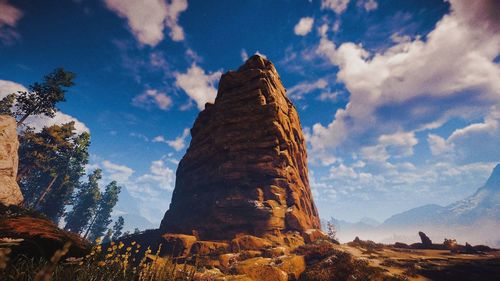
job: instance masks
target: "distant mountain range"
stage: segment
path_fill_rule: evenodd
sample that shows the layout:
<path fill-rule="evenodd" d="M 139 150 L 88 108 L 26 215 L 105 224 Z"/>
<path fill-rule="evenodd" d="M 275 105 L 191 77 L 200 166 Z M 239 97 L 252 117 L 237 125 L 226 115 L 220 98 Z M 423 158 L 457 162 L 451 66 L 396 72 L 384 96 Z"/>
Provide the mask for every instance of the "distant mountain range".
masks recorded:
<path fill-rule="evenodd" d="M 440 239 L 449 238 L 454 238 L 462 242 L 466 242 L 487 244 L 494 247 L 500 247 L 500 163 L 493 170 L 486 183 L 476 191 L 473 195 L 444 207 L 433 204 L 421 206 L 392 216 L 379 225 L 375 220 L 366 218 L 356 223 L 351 223 L 339 220 L 333 221 L 338 230 L 338 235 L 341 240 L 348 241 L 357 236 L 382 242 L 414 242 L 418 240 L 417 232 L 421 230 L 425 232 L 438 243 Z"/>

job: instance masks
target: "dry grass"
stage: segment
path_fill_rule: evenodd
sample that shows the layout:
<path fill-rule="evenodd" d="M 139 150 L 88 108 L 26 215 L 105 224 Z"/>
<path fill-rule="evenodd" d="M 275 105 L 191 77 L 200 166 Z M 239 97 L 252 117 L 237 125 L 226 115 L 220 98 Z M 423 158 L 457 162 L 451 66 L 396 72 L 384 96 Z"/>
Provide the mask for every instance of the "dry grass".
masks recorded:
<path fill-rule="evenodd" d="M 50 260 L 19 257 L 11 261 L 6 260 L 7 256 L 4 254 L 0 255 L 0 264 L 7 265 L 2 270 L 0 266 L 0 280 L 5 281 L 66 281 L 70 280 L 83 281 L 168 281 L 192 280 L 195 272 L 195 268 L 176 264 L 169 258 L 163 258 L 158 256 L 160 249 L 155 254 L 148 248 L 140 260 L 136 260 L 136 253 L 139 253 L 141 246 L 133 241 L 130 245 L 112 243 L 108 247 L 98 244 L 94 246 L 89 254 L 82 258 L 64 258 L 70 245 L 66 244 L 64 248 L 56 252 Z"/>

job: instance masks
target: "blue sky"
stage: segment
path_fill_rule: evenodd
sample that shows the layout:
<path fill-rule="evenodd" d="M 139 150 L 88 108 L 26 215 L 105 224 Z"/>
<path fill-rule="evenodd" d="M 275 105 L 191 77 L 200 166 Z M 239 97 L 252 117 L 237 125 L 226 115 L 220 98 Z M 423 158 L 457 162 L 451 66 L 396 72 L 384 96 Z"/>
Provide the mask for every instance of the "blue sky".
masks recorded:
<path fill-rule="evenodd" d="M 484 183 L 493 166 L 500 161 L 500 37 L 499 4 L 493 0 L 482 0 L 464 4 L 457 0 L 398 1 L 366 0 L 268 1 L 117 0 L 28 1 L 0 0 L 0 96 L 27 86 L 55 68 L 61 66 L 76 73 L 77 80 L 55 120 L 32 118 L 30 122 L 37 127 L 56 122 L 78 120 L 79 130 L 90 130 L 92 137 L 90 169 L 99 167 L 104 170 L 105 180 L 118 180 L 125 188 L 115 214 L 140 215 L 157 226 L 168 206 L 175 181 L 175 168 L 190 142 L 189 129 L 206 101 L 213 101 L 220 73 L 239 67 L 245 58 L 255 53 L 263 54 L 275 64 L 290 97 L 297 107 L 308 142 L 310 181 L 321 218 L 333 217 L 354 221 L 366 216 L 382 220 L 398 212 L 427 203 L 448 204 L 469 195 Z"/>

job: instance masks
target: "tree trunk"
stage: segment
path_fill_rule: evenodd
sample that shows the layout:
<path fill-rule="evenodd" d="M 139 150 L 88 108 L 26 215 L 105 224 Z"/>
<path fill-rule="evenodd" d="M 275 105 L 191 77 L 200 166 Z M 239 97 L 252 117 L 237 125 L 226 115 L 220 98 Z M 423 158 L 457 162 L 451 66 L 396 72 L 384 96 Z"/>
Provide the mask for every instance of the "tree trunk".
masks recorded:
<path fill-rule="evenodd" d="M 98 209 L 97 208 L 96 212 L 93 217 L 92 220 L 83 237 L 86 239 L 87 239 L 87 237 L 93 225 L 94 224 L 100 210 Z"/>
<path fill-rule="evenodd" d="M 51 189 L 53 185 L 58 177 L 58 175 L 56 175 L 51 181 L 47 187 L 46 187 L 44 191 L 40 197 L 34 205 L 33 207 L 35 208 L 42 202 L 44 198 Z"/>
<path fill-rule="evenodd" d="M 27 118 L 28 117 L 31 115 L 31 112 L 29 112 L 25 114 L 17 123 L 17 127 L 20 127 Z"/>

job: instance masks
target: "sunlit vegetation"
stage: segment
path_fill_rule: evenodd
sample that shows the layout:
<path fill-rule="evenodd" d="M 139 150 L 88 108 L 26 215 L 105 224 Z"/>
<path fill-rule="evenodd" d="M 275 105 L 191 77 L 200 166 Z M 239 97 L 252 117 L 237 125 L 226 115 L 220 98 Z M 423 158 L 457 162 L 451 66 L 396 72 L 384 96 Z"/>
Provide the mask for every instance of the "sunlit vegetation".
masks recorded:
<path fill-rule="evenodd" d="M 141 253 L 141 245 L 135 242 L 127 246 L 121 242 L 102 245 L 98 239 L 96 244 L 86 256 L 81 258 L 64 258 L 69 248 L 69 243 L 62 249 L 55 252 L 50 260 L 39 259 L 23 257 L 19 257 L 14 260 L 9 260 L 10 249 L 0 249 L 0 272 L 1 280 L 10 281 L 65 281 L 69 280 L 82 281 L 93 280 L 98 281 L 130 280 L 139 281 L 169 281 L 192 280 L 195 272 L 194 267 L 183 264 L 177 264 L 170 258 L 159 257 L 160 248 L 154 254 L 149 247 Z"/>

